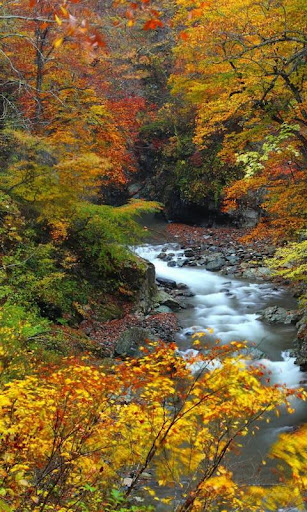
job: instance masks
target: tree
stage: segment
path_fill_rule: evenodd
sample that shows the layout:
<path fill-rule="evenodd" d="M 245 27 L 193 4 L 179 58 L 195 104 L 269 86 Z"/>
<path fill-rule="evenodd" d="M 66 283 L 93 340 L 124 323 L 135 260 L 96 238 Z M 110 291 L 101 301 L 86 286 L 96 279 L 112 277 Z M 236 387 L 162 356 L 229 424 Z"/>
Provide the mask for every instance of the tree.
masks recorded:
<path fill-rule="evenodd" d="M 176 21 L 186 26 L 177 49 L 177 70 L 173 75 L 174 91 L 185 95 L 192 102 L 198 104 L 198 124 L 196 139 L 200 144 L 217 130 L 227 130 L 230 148 L 239 148 L 262 139 L 263 135 L 283 123 L 299 124 L 302 129 L 306 124 L 306 107 L 304 101 L 304 61 L 306 54 L 306 42 L 300 14 L 303 7 L 301 0 L 284 0 L 280 2 L 256 2 L 249 0 L 238 2 L 234 0 L 228 2 L 208 3 L 180 2 Z M 301 129 L 296 135 L 304 146 L 306 141 Z"/>
<path fill-rule="evenodd" d="M 163 501 L 170 503 L 178 485 L 180 490 L 180 511 L 214 510 L 217 505 L 235 506 L 237 510 L 259 510 L 252 505 L 247 509 L 238 487 L 224 461 L 225 456 L 265 413 L 288 401 L 292 395 L 301 392 L 260 384 L 261 368 L 244 364 L 240 356 L 235 355 L 244 345 L 234 342 L 228 346 L 213 348 L 205 355 L 183 359 L 176 354 L 176 345 L 154 344 L 144 349 L 144 355 L 141 359 L 126 361 L 109 368 L 84 360 L 69 359 L 59 368 L 39 369 L 32 375 L 21 380 L 14 380 L 1 389 L 1 435 L 2 479 L 1 498 L 8 510 L 41 512 L 49 510 L 65 512 L 89 510 L 93 512 L 106 508 L 112 486 L 118 487 L 128 499 L 139 491 L 143 473 L 151 469 L 160 485 L 169 488 L 169 498 Z M 191 365 L 199 367 L 195 377 L 191 372 Z M 188 481 L 188 488 L 181 484 L 183 478 Z"/>
<path fill-rule="evenodd" d="M 223 138 L 220 156 L 229 165 L 240 165 L 245 176 L 226 190 L 226 206 L 231 208 L 246 204 L 251 207 L 257 206 L 263 215 L 259 228 L 253 231 L 252 236 L 262 236 L 266 233 L 276 240 L 292 237 L 307 223 L 303 197 L 306 193 L 306 134 L 305 74 L 306 42 L 301 15 L 303 6 L 301 0 L 283 0 L 279 2 L 255 2 L 251 0 L 240 2 L 234 0 L 229 2 L 178 2 L 178 11 L 174 21 L 183 29 L 176 49 L 177 63 L 171 80 L 174 94 L 184 97 L 197 111 L 194 140 L 201 147 L 208 147 L 213 139 Z M 255 195 L 259 199 L 256 205 Z"/>

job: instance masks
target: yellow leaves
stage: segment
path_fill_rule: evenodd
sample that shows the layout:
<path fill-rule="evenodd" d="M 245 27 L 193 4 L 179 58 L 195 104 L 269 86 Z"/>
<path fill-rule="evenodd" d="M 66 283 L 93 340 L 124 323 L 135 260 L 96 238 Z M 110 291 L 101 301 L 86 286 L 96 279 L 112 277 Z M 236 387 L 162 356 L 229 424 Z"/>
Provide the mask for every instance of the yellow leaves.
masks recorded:
<path fill-rule="evenodd" d="M 7 407 L 11 405 L 11 401 L 8 397 L 1 395 L 0 396 L 0 407 L 2 408 Z"/>
<path fill-rule="evenodd" d="M 57 16 L 59 15 L 55 14 L 55 19 L 56 23 L 60 26 L 62 25 L 62 20 Z"/>
<path fill-rule="evenodd" d="M 18 487 L 29 490 L 29 495 L 25 492 L 24 510 L 41 489 L 29 487 L 24 482 L 34 482 L 38 469 L 44 475 L 44 469 L 55 467 L 52 479 L 63 466 L 69 474 L 61 507 L 68 504 L 69 498 L 77 495 L 84 482 L 97 486 L 103 495 L 115 484 L 122 485 L 121 475 L 130 473 L 131 469 L 145 464 L 154 471 L 159 485 L 169 487 L 176 485 L 185 492 L 184 483 L 197 474 L 202 474 L 202 468 L 213 468 L 217 457 L 227 446 L 228 439 L 237 434 L 246 435 L 248 423 L 269 405 L 273 406 L 285 400 L 285 393 L 281 390 L 271 391 L 256 380 L 253 367 L 244 367 L 238 357 L 229 357 L 229 350 L 237 351 L 237 344 L 226 347 L 214 346 L 205 356 L 210 360 L 218 358 L 221 363 L 219 367 L 195 378 L 188 368 L 195 358 L 185 360 L 179 358 L 174 344 L 155 343 L 150 346 L 151 352 L 139 359 L 119 363 L 109 369 L 101 369 L 85 360 L 66 359 L 59 370 L 55 369 L 38 376 L 29 376 L 22 380 L 16 380 L 3 388 L 1 394 L 3 404 L 14 402 L 14 413 L 3 406 L 0 415 L 3 433 L 0 453 L 8 473 L 8 487 L 14 489 L 17 473 Z M 202 484 L 202 497 L 212 496 L 225 499 L 236 495 L 237 489 L 230 474 L 220 466 L 217 473 Z M 155 492 L 149 486 L 148 493 L 156 500 Z M 244 393 L 244 385 L 249 385 L 248 399 Z M 296 476 L 301 469 L 293 465 Z"/>
<path fill-rule="evenodd" d="M 67 9 L 62 5 L 61 4 L 60 8 L 62 12 L 65 17 L 68 17 L 69 13 Z"/>
<path fill-rule="evenodd" d="M 28 487 L 30 486 L 29 482 L 25 479 L 21 478 L 23 479 L 18 480 L 18 484 L 23 487 Z"/>
<path fill-rule="evenodd" d="M 63 37 L 59 37 L 61 38 L 56 39 L 53 44 L 56 49 L 60 47 L 63 43 L 64 42 L 64 38 Z"/>

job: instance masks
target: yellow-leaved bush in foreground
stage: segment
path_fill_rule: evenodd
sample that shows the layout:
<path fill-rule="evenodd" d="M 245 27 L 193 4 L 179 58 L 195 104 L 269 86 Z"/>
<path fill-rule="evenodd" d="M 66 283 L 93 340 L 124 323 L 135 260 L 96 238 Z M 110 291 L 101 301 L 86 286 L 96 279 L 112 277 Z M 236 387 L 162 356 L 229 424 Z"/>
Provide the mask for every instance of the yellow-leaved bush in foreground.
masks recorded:
<path fill-rule="evenodd" d="M 165 509 L 181 511 L 220 510 L 263 510 L 267 503 L 271 510 L 277 510 L 277 503 L 302 506 L 303 478 L 305 460 L 302 453 L 307 437 L 295 432 L 286 448 L 274 447 L 273 455 L 283 459 L 289 473 L 276 489 L 247 488 L 243 491 L 235 482 L 223 459 L 227 453 L 235 447 L 240 437 L 246 435 L 253 423 L 282 405 L 291 406 L 290 401 L 293 395 L 305 398 L 301 392 L 261 383 L 263 369 L 244 362 L 238 354 L 245 344 L 235 342 L 223 347 L 216 345 L 204 354 L 183 359 L 176 350 L 176 345 L 159 342 L 143 348 L 143 358 L 106 365 L 86 359 L 67 358 L 61 367 L 43 367 L 22 379 L 2 383 L 0 398 L 0 510 L 24 512 L 85 512 L 99 512 L 118 509 L 121 505 L 110 507 L 111 490 L 120 489 L 122 498 L 129 500 L 140 493 L 153 495 L 149 500 L 160 500 L 151 487 L 164 486 L 163 499 Z M 154 476 L 144 487 L 143 474 L 149 472 Z M 2 349 L 1 360 L 5 359 L 5 349 Z"/>

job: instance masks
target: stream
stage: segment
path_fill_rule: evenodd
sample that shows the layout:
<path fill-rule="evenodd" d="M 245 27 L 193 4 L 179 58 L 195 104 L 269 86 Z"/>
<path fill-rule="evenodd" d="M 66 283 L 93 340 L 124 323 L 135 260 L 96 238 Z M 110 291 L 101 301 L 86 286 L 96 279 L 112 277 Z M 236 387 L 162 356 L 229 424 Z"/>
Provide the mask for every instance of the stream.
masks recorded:
<path fill-rule="evenodd" d="M 265 366 L 272 383 L 285 384 L 289 387 L 298 387 L 305 381 L 307 375 L 301 372 L 290 355 L 289 350 L 295 337 L 295 327 L 291 325 L 273 325 L 260 321 L 258 311 L 274 304 L 289 309 L 297 307 L 295 301 L 283 288 L 276 288 L 272 282 L 251 282 L 241 279 L 230 278 L 201 268 L 181 267 L 169 267 L 167 262 L 157 258 L 162 249 L 175 254 L 175 258 L 182 256 L 182 249 L 176 244 L 167 243 L 162 245 L 148 244 L 137 248 L 137 254 L 155 265 L 157 277 L 170 279 L 188 286 L 194 297 L 184 299 L 189 307 L 178 312 L 177 317 L 182 328 L 175 339 L 183 356 L 193 346 L 192 334 L 210 328 L 214 330 L 213 334 L 205 337 L 206 344 L 213 344 L 214 340 L 219 339 L 224 343 L 247 340 L 255 359 Z M 294 413 L 290 415 L 284 409 L 279 418 L 272 414 L 270 423 L 262 423 L 256 436 L 245 436 L 241 455 L 231 456 L 228 462 L 238 481 L 247 484 L 269 485 L 274 483 L 274 476 L 270 459 L 264 467 L 261 461 L 266 458 L 270 448 L 281 432 L 291 431 L 307 420 L 307 414 L 305 403 L 293 398 Z"/>

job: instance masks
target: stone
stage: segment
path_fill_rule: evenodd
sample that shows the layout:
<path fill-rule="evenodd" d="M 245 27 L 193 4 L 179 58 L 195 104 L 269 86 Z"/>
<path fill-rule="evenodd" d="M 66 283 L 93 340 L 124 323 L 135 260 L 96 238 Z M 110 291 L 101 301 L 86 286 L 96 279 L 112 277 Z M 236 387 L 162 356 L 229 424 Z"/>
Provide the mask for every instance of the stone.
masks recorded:
<path fill-rule="evenodd" d="M 235 355 L 241 355 L 246 356 L 254 360 L 259 360 L 263 359 L 267 357 L 265 353 L 259 349 L 255 347 L 247 347 L 242 350 L 238 351 L 240 352 L 235 353 Z"/>
<path fill-rule="evenodd" d="M 223 256 L 219 253 L 215 254 L 217 255 L 212 255 L 207 263 L 206 264 L 205 266 L 206 270 L 215 271 L 221 270 L 226 263 L 226 261 Z"/>
<path fill-rule="evenodd" d="M 184 253 L 185 257 L 191 258 L 192 256 L 192 258 L 195 257 L 195 251 L 193 249 L 189 248 L 188 248 L 184 250 Z"/>
<path fill-rule="evenodd" d="M 177 266 L 176 262 L 172 260 L 173 261 L 169 261 L 167 264 L 168 267 L 176 267 Z"/>
<path fill-rule="evenodd" d="M 178 290 L 188 290 L 188 286 L 186 284 L 182 283 L 178 283 L 176 287 Z"/>
<path fill-rule="evenodd" d="M 259 267 L 257 268 L 246 268 L 243 272 L 242 276 L 247 279 L 260 279 L 267 278 L 271 276 L 271 271 L 269 268 L 265 267 Z M 243 267 L 243 263 L 241 266 Z"/>
<path fill-rule="evenodd" d="M 156 280 L 157 282 L 165 287 L 170 288 L 175 288 L 177 287 L 177 283 L 174 280 L 162 277 L 157 277 Z"/>
<path fill-rule="evenodd" d="M 141 183 L 133 183 L 135 184 L 130 184 L 128 187 L 128 191 L 129 197 L 140 198 L 139 193 L 143 187 L 143 184 Z"/>
<path fill-rule="evenodd" d="M 230 254 L 232 255 L 226 256 L 226 260 L 232 265 L 233 265 L 237 264 L 240 260 L 240 258 L 234 254 Z"/>
<path fill-rule="evenodd" d="M 161 305 L 159 306 L 155 308 L 154 307 L 153 313 L 172 313 L 172 310 L 167 306 Z"/>
<path fill-rule="evenodd" d="M 155 303 L 159 306 L 163 305 L 169 307 L 172 311 L 176 311 L 180 309 L 181 305 L 179 301 L 174 298 L 169 294 L 161 290 L 156 294 L 154 301 L 155 299 Z"/>
<path fill-rule="evenodd" d="M 137 311 L 146 314 L 151 310 L 153 303 L 153 299 L 157 291 L 155 268 L 153 264 L 141 258 L 138 259 L 144 264 L 140 265 L 137 271 L 134 270 L 127 274 L 125 278 L 128 284 L 132 283 L 131 284 L 131 288 L 137 290 L 136 301 L 135 299 L 136 307 Z"/>
<path fill-rule="evenodd" d="M 115 354 L 119 356 L 126 357 L 140 357 L 141 352 L 139 348 L 145 341 L 147 339 L 153 340 L 154 337 L 150 330 L 139 327 L 131 327 L 123 332 L 120 336 L 115 346 Z"/>
<path fill-rule="evenodd" d="M 178 294 L 179 296 L 188 297 L 186 298 L 194 297 L 195 295 L 194 293 L 188 290 L 179 290 Z"/>
<path fill-rule="evenodd" d="M 290 310 L 289 311 L 281 307 L 275 306 L 270 307 L 266 308 L 260 312 L 260 317 L 269 323 L 274 324 L 293 324 L 297 322 L 299 318 L 297 311 Z"/>
<path fill-rule="evenodd" d="M 184 264 L 185 266 L 196 267 L 197 265 L 197 261 L 196 263 L 195 259 L 188 259 L 190 260 L 186 260 Z"/>

